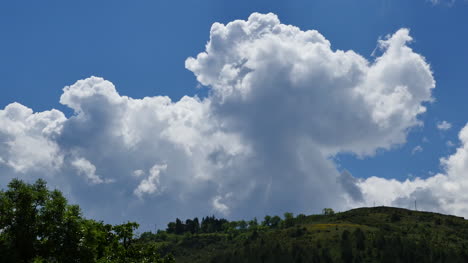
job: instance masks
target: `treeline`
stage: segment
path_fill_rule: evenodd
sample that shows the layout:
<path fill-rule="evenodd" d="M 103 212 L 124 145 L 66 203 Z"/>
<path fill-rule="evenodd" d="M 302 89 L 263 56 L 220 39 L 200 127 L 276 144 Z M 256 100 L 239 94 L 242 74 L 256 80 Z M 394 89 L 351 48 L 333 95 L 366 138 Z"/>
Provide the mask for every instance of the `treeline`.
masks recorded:
<path fill-rule="evenodd" d="M 119 225 L 112 225 L 97 221 L 84 218 L 78 205 L 69 205 L 61 192 L 57 190 L 49 191 L 46 186 L 46 181 L 38 180 L 33 184 L 28 184 L 20 180 L 14 179 L 9 184 L 7 190 L 0 190 L 0 262 L 10 263 L 25 262 L 101 262 L 151 262 L 164 263 L 175 262 L 173 257 L 169 255 L 163 258 L 157 253 L 154 244 L 138 242 L 135 238 L 134 231 L 140 226 L 134 222 L 129 222 Z"/>
<path fill-rule="evenodd" d="M 230 223 L 225 219 L 217 219 L 214 216 L 210 217 L 206 217 L 202 218 L 201 223 L 200 223 L 198 218 L 191 219 L 187 219 L 184 224 L 178 217 L 175 222 L 169 222 L 166 231 L 167 233 L 176 234 L 193 233 L 191 234 L 198 233 L 211 233 L 222 232 L 227 224 Z"/>
<path fill-rule="evenodd" d="M 188 219 L 184 222 L 178 218 L 177 218 L 175 222 L 169 222 L 165 232 L 172 234 L 181 235 L 187 233 L 195 234 L 198 233 L 231 233 L 237 231 L 241 231 L 265 229 L 278 229 L 291 227 L 297 224 L 303 223 L 306 218 L 305 214 L 300 214 L 296 217 L 292 214 L 294 213 L 286 212 L 283 219 L 278 216 L 265 216 L 263 221 L 260 222 L 255 218 L 249 221 L 242 220 L 236 221 L 229 221 L 222 218 L 218 219 L 214 215 L 209 217 L 203 217 L 201 221 L 196 217 L 192 219 Z M 330 214 L 335 213 L 329 207 L 324 210 L 324 215 L 326 215 L 325 211 Z"/>

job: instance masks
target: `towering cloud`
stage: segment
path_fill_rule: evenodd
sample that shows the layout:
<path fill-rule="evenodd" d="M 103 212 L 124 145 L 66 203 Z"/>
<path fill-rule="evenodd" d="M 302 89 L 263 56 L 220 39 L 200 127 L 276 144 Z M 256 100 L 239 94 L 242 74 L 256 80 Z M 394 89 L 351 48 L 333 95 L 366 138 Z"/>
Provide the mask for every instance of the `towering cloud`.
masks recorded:
<path fill-rule="evenodd" d="M 155 222 L 162 223 L 174 218 L 216 213 L 228 216 L 250 217 L 289 210 L 295 212 L 315 212 L 324 207 L 343 209 L 374 199 L 373 192 L 379 183 L 400 189 L 405 183 L 378 178 L 359 181 L 346 171 L 340 174 L 331 158 L 340 152 L 350 152 L 360 156 L 371 155 L 379 148 L 388 149 L 405 142 L 408 130 L 421 124 L 417 116 L 426 110 L 423 104 L 432 100 L 431 91 L 435 86 L 430 68 L 423 57 L 412 50 L 407 44 L 412 40 L 407 29 L 402 29 L 378 42 L 382 55 L 371 62 L 352 51 L 333 50 L 329 41 L 316 30 L 305 31 L 293 26 L 281 24 L 276 15 L 254 13 L 246 20 L 237 20 L 227 24 L 213 24 L 205 51 L 185 61 L 186 68 L 193 72 L 201 84 L 209 87 L 210 93 L 206 98 L 186 97 L 176 102 L 160 96 L 135 99 L 120 95 L 111 82 L 96 77 L 80 80 L 64 89 L 60 102 L 73 110 L 74 114 L 68 118 L 56 110 L 38 113 L 20 104 L 10 104 L 0 112 L 0 140 L 0 168 L 4 174 L 2 183 L 14 176 L 31 178 L 47 174 L 52 184 L 61 186 L 73 200 L 82 204 L 89 215 L 118 222 L 125 219 L 134 219 L 147 224 Z M 387 197 L 396 202 L 397 198 L 406 198 L 413 193 L 401 191 L 401 197 L 388 193 Z"/>

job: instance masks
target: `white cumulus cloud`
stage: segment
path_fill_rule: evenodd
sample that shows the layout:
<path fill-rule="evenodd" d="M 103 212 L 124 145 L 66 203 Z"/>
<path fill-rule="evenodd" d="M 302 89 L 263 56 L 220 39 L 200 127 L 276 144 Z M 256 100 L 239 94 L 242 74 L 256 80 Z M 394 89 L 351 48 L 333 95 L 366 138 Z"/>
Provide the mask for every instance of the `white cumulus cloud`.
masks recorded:
<path fill-rule="evenodd" d="M 35 113 L 25 106 L 15 103 L 0 111 L 0 169 L 6 173 L 4 180 L 23 174 L 38 177 L 45 173 L 50 174 L 49 182 L 63 186 L 68 196 L 81 205 L 88 215 L 118 223 L 123 220 L 136 220 L 144 224 L 163 223 L 178 217 L 202 216 L 213 213 L 243 217 L 261 216 L 289 211 L 307 213 L 319 211 L 323 207 L 345 209 L 373 198 L 375 193 L 384 193 L 389 202 L 407 194 L 417 183 L 374 178 L 360 181 L 347 172 L 340 173 L 331 159 L 335 154 L 346 152 L 362 156 L 372 156 L 377 149 L 390 149 L 404 143 L 411 128 L 422 124 L 418 116 L 426 111 L 425 103 L 432 101 L 431 92 L 435 85 L 430 67 L 423 57 L 412 50 L 408 45 L 412 40 L 408 29 L 401 29 L 377 43 L 382 55 L 371 61 L 351 50 L 333 50 L 330 42 L 316 30 L 305 31 L 293 26 L 282 24 L 276 15 L 254 13 L 246 20 L 236 20 L 225 25 L 218 23 L 213 24 L 205 50 L 185 62 L 186 68 L 193 72 L 200 83 L 210 89 L 209 96 L 202 98 L 185 96 L 177 102 L 161 95 L 136 99 L 120 95 L 111 82 L 97 77 L 84 79 L 64 88 L 59 102 L 73 110 L 73 115 L 67 118 L 58 110 Z M 385 191 L 374 190 L 381 184 Z M 91 192 L 88 182 L 94 183 Z"/>
<path fill-rule="evenodd" d="M 0 157 L 3 164 L 12 168 L 15 172 L 24 173 L 33 172 L 41 169 L 50 170 L 56 170 L 62 163 L 62 159 L 59 147 L 53 139 L 60 131 L 61 125 L 66 119 L 62 112 L 55 110 L 33 113 L 32 109 L 17 103 L 8 104 L 3 110 L 0 110 Z"/>
<path fill-rule="evenodd" d="M 406 44 L 412 41 L 408 29 L 402 29 L 378 43 L 383 54 L 374 61 L 369 61 L 352 51 L 332 50 L 330 42 L 316 30 L 302 31 L 297 27 L 281 24 L 274 14 L 252 14 L 247 21 L 238 20 L 225 25 L 216 23 L 212 26 L 210 38 L 205 51 L 186 61 L 186 67 L 194 73 L 203 85 L 208 85 L 213 89 L 212 101 L 214 113 L 226 120 L 230 127 L 246 133 L 267 133 L 300 137 L 305 137 L 327 154 L 334 154 L 341 151 L 349 151 L 361 154 L 371 154 L 378 148 L 389 148 L 395 144 L 404 143 L 408 129 L 420 123 L 416 116 L 426 111 L 422 103 L 431 101 L 431 91 L 435 85 L 430 68 L 422 56 L 415 53 Z"/>
<path fill-rule="evenodd" d="M 417 178 L 413 180 L 400 181 L 374 177 L 365 180 L 361 180 L 359 184 L 369 206 L 373 200 L 383 205 L 390 205 L 406 207 L 411 207 L 416 199 L 419 209 L 468 216 L 468 209 L 466 205 L 468 198 L 466 190 L 468 186 L 468 151 L 468 124 L 459 132 L 459 138 L 462 145 L 457 150 L 454 154 L 440 160 L 441 164 L 444 168 L 444 172 L 425 178 Z"/>

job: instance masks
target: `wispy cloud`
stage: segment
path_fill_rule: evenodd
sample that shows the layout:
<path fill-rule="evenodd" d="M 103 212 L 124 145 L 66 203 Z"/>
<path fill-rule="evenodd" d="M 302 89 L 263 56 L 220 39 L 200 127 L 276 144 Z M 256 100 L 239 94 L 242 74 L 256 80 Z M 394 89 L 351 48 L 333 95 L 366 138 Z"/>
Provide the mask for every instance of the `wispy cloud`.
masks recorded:
<path fill-rule="evenodd" d="M 437 124 L 437 129 L 441 130 L 442 131 L 446 131 L 452 128 L 452 124 L 444 120 L 445 121 L 439 122 Z"/>
<path fill-rule="evenodd" d="M 429 2 L 433 5 L 438 5 L 442 4 L 447 6 L 450 7 L 454 6 L 457 1 L 458 0 L 426 0 Z"/>
<path fill-rule="evenodd" d="M 411 154 L 413 155 L 417 153 L 419 153 L 423 151 L 423 146 L 422 148 L 419 144 L 418 146 L 416 146 L 412 149 Z"/>

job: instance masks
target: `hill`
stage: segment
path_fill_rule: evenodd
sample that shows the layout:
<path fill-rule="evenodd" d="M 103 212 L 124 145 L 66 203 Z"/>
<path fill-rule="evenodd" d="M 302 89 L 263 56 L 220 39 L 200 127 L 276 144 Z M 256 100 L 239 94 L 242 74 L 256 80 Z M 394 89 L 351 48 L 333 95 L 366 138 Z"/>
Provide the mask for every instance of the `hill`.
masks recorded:
<path fill-rule="evenodd" d="M 230 222 L 224 220 L 220 229 L 206 232 L 202 227 L 197 231 L 186 227 L 195 220 L 187 220 L 188 224 L 178 220 L 169 224 L 168 229 L 157 234 L 143 233 L 138 242 L 152 242 L 164 254 L 173 254 L 178 263 L 193 262 L 446 262 L 450 263 L 468 262 L 468 222 L 464 218 L 447 215 L 389 207 L 375 207 L 373 208 L 360 208 L 336 214 L 329 210 L 327 215 L 299 215 L 294 217 L 289 213 L 274 226 L 271 222 L 272 217 L 268 217 L 260 224 L 253 220 L 249 222 Z M 179 232 L 175 233 L 176 224 Z"/>

